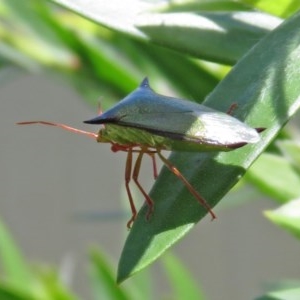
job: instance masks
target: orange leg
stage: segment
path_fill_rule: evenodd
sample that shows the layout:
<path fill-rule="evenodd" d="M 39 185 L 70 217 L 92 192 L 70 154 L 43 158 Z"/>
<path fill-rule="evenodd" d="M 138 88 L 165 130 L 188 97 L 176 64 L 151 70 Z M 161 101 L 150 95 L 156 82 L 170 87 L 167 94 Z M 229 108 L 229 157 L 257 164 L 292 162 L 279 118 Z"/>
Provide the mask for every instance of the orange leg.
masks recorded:
<path fill-rule="evenodd" d="M 153 201 L 145 191 L 139 182 L 138 179 L 139 174 L 142 160 L 143 154 L 146 153 L 142 150 L 141 150 L 138 155 L 134 168 L 133 175 L 132 177 L 137 186 L 145 198 L 146 202 L 148 206 L 148 210 L 146 216 L 146 218 L 148 221 L 153 212 L 153 208 L 154 204 Z"/>
<path fill-rule="evenodd" d="M 125 185 L 129 201 L 132 213 L 132 217 L 130 219 L 127 223 L 127 228 L 130 229 L 132 224 L 134 221 L 136 217 L 137 213 L 135 206 L 130 189 L 129 182 L 130 184 L 132 169 L 132 150 L 130 147 L 128 150 L 126 162 L 125 173 Z"/>
<path fill-rule="evenodd" d="M 157 179 L 158 175 L 156 162 L 155 153 L 157 152 L 147 152 L 150 156 L 152 160 L 153 169 L 153 173 L 154 179 Z"/>
<path fill-rule="evenodd" d="M 237 103 L 232 103 L 227 112 L 227 114 L 232 116 L 234 111 L 237 109 L 238 105 Z"/>
<path fill-rule="evenodd" d="M 21 125 L 39 124 L 53 126 L 59 127 L 66 130 L 80 134 L 83 134 L 95 139 L 97 139 L 98 135 L 98 134 L 91 132 L 86 131 L 74 128 L 64 124 L 58 123 L 49 122 L 45 121 L 29 121 L 25 122 L 19 122 L 16 124 Z"/>
<path fill-rule="evenodd" d="M 168 160 L 158 151 L 157 153 L 160 158 L 169 170 L 181 180 L 185 185 L 190 192 L 198 201 L 202 206 L 206 208 L 211 215 L 212 216 L 212 220 L 216 218 L 215 214 L 214 214 L 209 205 L 204 198 L 199 195 L 199 194 L 192 186 L 187 180 L 180 172 L 176 167 L 172 165 L 170 161 Z"/>

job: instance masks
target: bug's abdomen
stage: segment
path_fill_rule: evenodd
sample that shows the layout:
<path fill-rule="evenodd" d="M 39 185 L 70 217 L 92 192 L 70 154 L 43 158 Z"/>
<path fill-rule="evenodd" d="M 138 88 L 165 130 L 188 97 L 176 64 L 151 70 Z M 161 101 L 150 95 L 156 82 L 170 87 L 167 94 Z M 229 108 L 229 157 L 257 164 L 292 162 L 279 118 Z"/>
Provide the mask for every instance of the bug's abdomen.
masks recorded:
<path fill-rule="evenodd" d="M 213 141 L 203 141 L 192 136 L 184 136 L 184 138 L 167 136 L 170 134 L 166 134 L 166 136 L 159 134 L 155 134 L 144 129 L 133 128 L 121 126 L 113 124 L 106 124 L 104 129 L 101 129 L 99 133 L 98 142 L 112 142 L 117 144 L 126 146 L 131 145 L 144 146 L 148 148 L 153 148 L 162 150 L 194 152 L 209 151 L 229 151 L 240 147 L 246 144 L 244 143 L 223 145 L 225 144 L 218 144 Z"/>
<path fill-rule="evenodd" d="M 112 142 L 121 145 L 136 145 L 145 146 L 151 148 L 156 148 L 168 150 L 172 150 L 171 143 L 165 138 L 161 136 L 152 134 L 142 129 L 133 128 L 121 126 L 113 124 L 106 124 L 104 129 L 101 129 L 99 132 L 98 142 Z"/>

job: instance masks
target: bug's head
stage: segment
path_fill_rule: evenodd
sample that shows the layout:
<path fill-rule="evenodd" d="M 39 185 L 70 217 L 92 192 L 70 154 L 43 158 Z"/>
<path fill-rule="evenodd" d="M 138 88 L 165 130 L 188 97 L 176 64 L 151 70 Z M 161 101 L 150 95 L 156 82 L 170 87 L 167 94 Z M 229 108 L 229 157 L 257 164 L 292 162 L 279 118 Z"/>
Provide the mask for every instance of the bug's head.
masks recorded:
<path fill-rule="evenodd" d="M 111 137 L 110 139 L 109 134 L 106 129 L 104 125 L 102 125 L 97 134 L 96 141 L 99 143 L 111 143 Z"/>

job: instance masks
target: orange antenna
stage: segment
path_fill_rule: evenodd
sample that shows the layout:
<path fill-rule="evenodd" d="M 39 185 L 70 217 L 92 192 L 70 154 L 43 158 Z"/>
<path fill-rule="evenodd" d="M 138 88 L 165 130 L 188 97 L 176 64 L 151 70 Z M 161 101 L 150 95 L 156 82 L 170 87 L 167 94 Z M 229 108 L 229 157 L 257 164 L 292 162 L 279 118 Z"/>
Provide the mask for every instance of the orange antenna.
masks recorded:
<path fill-rule="evenodd" d="M 24 122 L 19 122 L 15 124 L 20 125 L 25 125 L 36 124 L 40 124 L 50 126 L 55 126 L 63 129 L 66 130 L 77 133 L 78 134 L 82 134 L 90 137 L 94 139 L 97 139 L 98 135 L 99 134 L 95 133 L 78 129 L 64 124 L 58 123 L 49 122 L 45 121 L 26 121 Z"/>

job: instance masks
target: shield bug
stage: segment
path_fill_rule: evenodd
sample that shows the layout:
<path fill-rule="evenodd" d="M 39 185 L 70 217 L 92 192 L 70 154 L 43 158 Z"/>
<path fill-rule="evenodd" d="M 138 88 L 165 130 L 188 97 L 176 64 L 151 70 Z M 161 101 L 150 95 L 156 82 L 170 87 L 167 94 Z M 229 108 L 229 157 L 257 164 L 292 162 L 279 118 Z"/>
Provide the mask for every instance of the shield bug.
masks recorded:
<path fill-rule="evenodd" d="M 101 125 L 101 129 L 96 133 L 80 130 L 63 124 L 41 121 L 20 122 L 21 125 L 36 123 L 60 127 L 64 129 L 89 136 L 101 143 L 109 143 L 113 152 L 122 151 L 127 152 L 127 157 L 125 171 L 125 184 L 132 213 L 131 217 L 127 224 L 129 229 L 137 215 L 129 184 L 132 178 L 145 198 L 148 209 L 146 217 L 148 220 L 153 212 L 154 202 L 143 188 L 138 179 L 142 159 L 144 154 L 149 155 L 153 162 L 153 171 L 155 179 L 157 175 L 155 156 L 156 154 L 168 169 L 181 180 L 189 191 L 209 212 L 214 220 L 215 215 L 205 200 L 170 161 L 162 155 L 162 150 L 191 152 L 216 151 L 230 151 L 251 143 L 257 143 L 260 139 L 259 132 L 264 129 L 258 128 L 252 128 L 228 114 L 214 110 L 203 105 L 181 99 L 161 95 L 154 92 L 149 85 L 148 79 L 144 78 L 139 87 L 110 109 L 94 118 L 83 123 Z M 133 153 L 138 153 L 135 163 L 133 164 Z"/>

